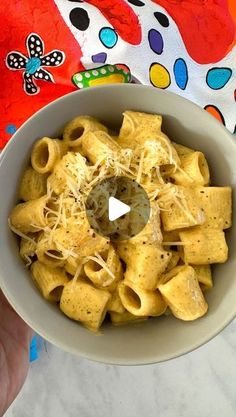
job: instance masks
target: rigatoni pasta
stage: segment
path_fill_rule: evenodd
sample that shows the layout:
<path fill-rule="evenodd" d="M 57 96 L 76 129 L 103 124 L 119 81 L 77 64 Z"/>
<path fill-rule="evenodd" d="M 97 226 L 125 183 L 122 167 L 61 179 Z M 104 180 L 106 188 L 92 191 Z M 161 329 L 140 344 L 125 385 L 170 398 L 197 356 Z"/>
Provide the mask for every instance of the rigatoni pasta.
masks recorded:
<path fill-rule="evenodd" d="M 60 301 L 60 308 L 64 314 L 73 319 L 77 321 L 81 321 L 84 325 L 90 329 L 95 331 L 99 329 L 104 319 L 107 309 L 107 304 L 111 298 L 111 294 L 107 290 L 103 290 L 97 289 L 83 281 L 76 281 L 72 280 L 64 286 L 64 287 Z"/>
<path fill-rule="evenodd" d="M 158 316 L 162 315 L 165 311 L 167 306 L 165 302 L 161 296 L 158 290 L 154 291 L 145 290 L 134 284 L 130 282 L 125 279 L 124 281 L 119 284 L 119 295 L 122 303 L 126 309 L 128 311 L 132 314 L 138 316 Z"/>
<path fill-rule="evenodd" d="M 40 261 L 35 261 L 31 267 L 31 271 L 33 279 L 45 298 L 49 301 L 56 302 L 60 301 L 61 295 L 64 287 L 69 281 L 67 276 L 64 270 L 60 268 L 56 267 L 50 267 L 41 263 Z"/>
<path fill-rule="evenodd" d="M 208 306 L 205 300 L 202 292 L 198 282 L 197 275 L 193 267 L 189 266 L 184 266 L 179 269 L 177 267 L 176 275 L 173 269 L 172 278 L 164 284 L 160 285 L 159 288 L 160 293 L 162 294 L 167 304 L 174 315 L 176 317 L 185 321 L 194 320 L 202 316 L 207 312 Z"/>
<path fill-rule="evenodd" d="M 47 196 L 43 196 L 34 200 L 30 200 L 24 203 L 20 203 L 15 206 L 12 211 L 10 215 L 10 222 L 13 227 L 23 233 L 36 232 L 46 227 L 47 222 L 45 210 L 47 205 L 48 198 Z"/>
<path fill-rule="evenodd" d="M 107 128 L 96 120 L 95 118 L 88 116 L 78 116 L 71 120 L 65 127 L 63 133 L 63 142 L 65 142 L 69 146 L 73 148 L 80 146 L 83 138 L 86 133 L 91 132 L 102 131 L 107 132 Z"/>
<path fill-rule="evenodd" d="M 47 193 L 47 175 L 45 174 L 41 174 L 34 170 L 33 168 L 29 167 L 24 173 L 21 180 L 19 190 L 19 199 L 24 201 L 33 200 L 41 197 Z"/>
<path fill-rule="evenodd" d="M 174 179 L 176 184 L 188 186 L 193 186 L 200 185 L 204 186 L 209 184 L 210 178 L 209 168 L 205 157 L 202 152 L 193 152 L 191 153 L 187 153 L 181 156 L 180 157 L 180 162 L 181 168 L 174 173 L 169 175 Z"/>
<path fill-rule="evenodd" d="M 144 321 L 151 317 L 172 315 L 184 321 L 196 320 L 206 314 L 208 307 L 204 294 L 215 285 L 211 270 L 211 264 L 227 262 L 228 248 L 224 231 L 232 225 L 232 187 L 210 186 L 210 174 L 206 157 L 202 152 L 171 141 L 162 131 L 162 116 L 127 110 L 123 115 L 123 122 L 119 132 L 111 131 L 94 117 L 84 115 L 76 117 L 64 127 L 62 139 L 40 138 L 32 148 L 31 162 L 23 174 L 19 188 L 19 201 L 9 214 L 9 226 L 19 237 L 19 254 L 31 272 L 32 279 L 45 299 L 58 304 L 62 313 L 93 331 L 97 331 L 106 317 L 115 326 Z M 138 234 L 128 236 L 126 229 L 134 230 L 140 215 L 134 208 L 121 224 L 120 230 L 126 237 L 122 240 L 113 241 L 109 232 L 106 237 L 96 232 L 96 221 L 102 219 L 107 205 L 103 202 L 110 196 L 103 189 L 100 200 L 93 202 L 98 216 L 91 225 L 86 212 L 86 202 L 94 185 L 105 179 L 119 176 L 127 177 L 141 185 L 150 200 L 150 215 L 146 224 Z M 136 203 L 137 197 L 130 188 L 127 192 Z M 114 226 L 110 223 L 106 225 L 109 230 Z"/>
<path fill-rule="evenodd" d="M 55 165 L 67 151 L 67 145 L 61 141 L 56 139 L 52 139 L 47 137 L 45 137 L 36 142 L 33 148 L 31 156 L 31 163 L 33 168 L 39 173 L 43 174 L 48 173 L 52 171 Z"/>
<path fill-rule="evenodd" d="M 230 187 L 196 187 L 193 191 L 193 196 L 200 206 L 204 212 L 205 216 L 205 227 L 214 228 L 218 228 L 223 230 L 231 227 L 232 221 L 232 191 Z"/>
<path fill-rule="evenodd" d="M 201 227 L 198 227 L 183 231 L 180 232 L 180 238 L 183 245 L 183 259 L 186 264 L 202 265 L 204 264 L 223 263 L 227 261 L 228 255 L 228 249 L 227 244 L 225 239 L 225 235 L 223 231 L 219 229 L 213 229 Z"/>

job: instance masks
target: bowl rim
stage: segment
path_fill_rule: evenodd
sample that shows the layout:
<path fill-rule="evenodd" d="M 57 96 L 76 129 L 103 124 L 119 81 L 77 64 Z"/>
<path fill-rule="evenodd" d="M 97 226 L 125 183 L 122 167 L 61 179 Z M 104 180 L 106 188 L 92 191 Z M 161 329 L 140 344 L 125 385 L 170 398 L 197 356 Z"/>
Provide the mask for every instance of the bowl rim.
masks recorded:
<path fill-rule="evenodd" d="M 164 359 L 140 360 L 129 360 L 115 358 L 112 360 L 106 359 L 105 355 L 88 354 L 84 351 L 82 352 L 76 348 L 65 346 L 61 340 L 50 335 L 42 326 L 38 326 L 37 322 L 28 315 L 23 306 L 16 305 L 15 301 L 11 296 L 0 274 L 0 288 L 10 304 L 24 321 L 36 332 L 46 340 L 63 350 L 77 356 L 96 362 L 106 364 L 122 366 L 136 366 L 151 365 L 156 363 L 160 363 L 175 359 L 194 351 L 209 342 L 231 323 L 236 316 L 236 310 L 229 313 L 227 317 L 221 322 L 221 326 L 210 332 L 210 336 L 202 336 L 197 343 L 188 344 L 187 348 L 173 354 Z M 179 95 L 169 91 L 159 89 L 155 89 L 151 86 L 136 84 L 111 84 L 92 87 L 87 89 L 74 91 L 58 98 L 40 109 L 23 123 L 10 139 L 0 154 L 0 173 L 3 159 L 7 158 L 8 154 L 14 145 L 18 135 L 25 127 L 29 123 L 36 117 L 50 108 L 66 99 L 70 100 L 70 96 L 87 94 L 91 90 L 95 91 L 102 90 L 129 90 L 136 89 L 153 91 L 154 94 L 164 95 L 180 103 L 184 101 L 186 105 L 192 107 L 198 113 L 204 114 L 204 118 L 214 124 L 219 132 L 223 131 L 236 149 L 236 141 L 232 133 L 227 130 L 225 126 L 217 121 L 214 117 L 201 107 L 195 103 Z"/>

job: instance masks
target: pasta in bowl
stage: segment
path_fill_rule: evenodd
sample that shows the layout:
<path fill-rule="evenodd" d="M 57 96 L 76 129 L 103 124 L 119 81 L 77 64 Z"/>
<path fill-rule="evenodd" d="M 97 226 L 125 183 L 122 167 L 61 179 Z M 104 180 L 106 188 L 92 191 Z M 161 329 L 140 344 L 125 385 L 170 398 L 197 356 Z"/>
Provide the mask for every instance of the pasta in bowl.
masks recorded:
<path fill-rule="evenodd" d="M 176 357 L 199 347 L 220 332 L 236 315 L 235 299 L 236 283 L 235 277 L 236 261 L 234 254 L 236 250 L 235 202 L 233 198 L 233 221 L 231 227 L 225 229 L 227 218 L 221 216 L 230 208 L 223 205 L 230 185 L 235 196 L 236 176 L 235 168 L 236 144 L 232 135 L 206 112 L 192 103 L 174 94 L 145 86 L 123 84 L 86 89 L 63 97 L 50 104 L 31 117 L 15 134 L 0 156 L 0 231 L 2 244 L 0 254 L 0 286 L 11 305 L 32 328 L 50 342 L 71 353 L 101 362 L 130 365 L 154 363 Z M 102 246 L 109 238 L 100 235 L 90 247 L 90 254 L 82 251 L 87 245 L 80 245 L 80 237 L 75 243 L 76 251 L 80 250 L 80 257 L 90 257 L 82 267 L 76 285 L 83 283 L 96 290 L 93 296 L 101 291 L 100 282 L 104 280 L 107 285 L 105 289 L 111 296 L 108 302 L 103 299 L 107 313 L 100 332 L 90 331 L 61 312 L 58 301 L 67 285 L 67 291 L 63 294 L 69 299 L 73 279 L 78 268 L 75 256 L 61 253 L 61 247 L 70 240 L 60 233 L 59 224 L 51 234 L 60 206 L 53 199 L 64 191 L 64 185 L 58 180 L 61 170 L 45 173 L 36 171 L 30 161 L 33 148 L 42 138 L 48 138 L 54 150 L 52 154 L 58 166 L 69 151 L 77 153 L 80 163 L 87 157 L 82 152 L 80 140 L 75 142 L 83 134 L 88 134 L 85 127 L 65 134 L 66 149 L 62 146 L 61 134 L 70 121 L 81 115 L 88 115 L 104 126 L 114 141 L 119 142 L 116 137 L 122 124 L 122 115 L 127 109 L 147 114 L 162 115 L 162 130 L 170 140 L 176 162 L 182 159 L 182 169 L 186 169 L 192 157 L 196 161 L 206 160 L 210 176 L 210 184 L 195 186 L 196 194 L 190 198 L 191 185 L 177 183 L 184 174 L 176 171 L 168 163 L 160 169 L 161 177 L 170 178 L 170 173 L 176 177 L 169 182 L 177 188 L 181 194 L 184 190 L 185 200 L 191 202 L 191 212 L 194 218 L 201 218 L 198 211 L 198 199 L 202 199 L 203 209 L 208 200 L 213 198 L 219 214 L 207 213 L 207 222 L 215 221 L 214 227 L 221 242 L 223 232 L 229 249 L 227 262 L 213 265 L 206 263 L 196 264 L 196 260 L 189 262 L 188 258 L 193 251 L 184 254 L 184 247 L 190 249 L 188 232 L 195 230 L 194 240 L 199 245 L 197 234 L 206 229 L 206 214 L 204 224 L 164 231 L 164 220 L 166 229 L 171 229 L 171 218 L 176 228 L 178 217 L 174 216 L 168 217 L 169 207 L 157 207 L 161 216 L 161 237 L 158 226 L 159 216 L 150 217 L 156 221 L 154 240 L 161 238 L 164 244 L 154 249 L 162 258 L 164 271 L 159 272 L 164 281 L 157 283 L 159 299 L 172 304 L 170 283 L 179 286 L 178 293 L 181 298 L 185 280 L 193 274 L 188 267 L 194 265 L 197 280 L 208 307 L 207 312 L 198 320 L 185 320 L 175 317 L 169 307 L 158 317 L 146 319 L 147 315 L 137 318 L 132 309 L 130 313 L 120 300 L 122 291 L 134 300 L 132 307 L 139 310 L 140 295 L 155 291 L 155 277 L 147 290 L 133 279 L 138 263 L 131 261 L 139 247 L 143 267 L 142 278 L 145 282 L 145 272 L 157 267 L 153 260 L 155 253 L 148 253 L 147 244 L 133 244 L 129 259 L 124 261 L 125 244 L 131 245 L 132 241 L 108 242 L 108 248 L 103 250 Z M 21 256 L 25 257 L 25 264 L 32 261 L 27 270 L 19 254 L 19 243 L 22 237 L 17 238 L 8 226 L 8 217 L 17 203 L 31 203 L 40 198 L 41 208 L 32 216 L 32 209 L 22 217 L 28 217 L 28 223 L 33 230 L 21 232 L 32 240 L 22 239 L 20 247 Z M 40 279 L 37 268 L 38 262 L 54 273 L 55 281 L 39 290 L 34 282 Z M 155 214 L 155 194 L 149 185 L 145 186 L 149 165 L 143 158 L 143 167 L 139 173 L 143 185 L 152 196 L 151 213 Z M 75 227 L 68 221 L 69 235 L 73 237 L 78 228 L 88 246 L 89 237 L 81 226 Z M 42 143 L 43 159 L 34 161 L 44 169 L 48 162 L 47 140 Z M 211 235 L 204 233 L 199 240 L 211 242 L 212 254 L 221 252 Z M 49 254 L 44 250 L 49 236 L 44 235 L 45 231 L 54 236 L 57 246 L 49 248 Z M 112 276 L 103 272 L 107 265 L 109 269 L 122 266 L 121 272 L 114 271 L 118 281 L 110 282 Z M 183 161 L 182 153 L 187 147 L 201 154 L 193 154 Z M 140 233 L 150 238 L 151 223 L 150 221 Z M 53 175 L 53 186 L 56 192 L 48 199 L 48 188 Z M 162 193 L 162 203 L 168 204 L 166 198 L 176 194 L 166 189 L 166 195 Z M 63 211 L 71 212 L 71 199 L 67 198 Z M 131 152 L 118 155 L 127 160 L 135 150 L 131 144 Z M 214 195 L 214 188 L 221 188 L 221 194 Z M 129 269 L 130 280 L 124 278 L 125 272 Z M 141 298 L 149 303 L 141 305 L 151 307 L 150 299 Z M 106 131 L 100 129 L 99 142 Z M 21 189 L 21 181 L 24 176 L 26 185 Z M 31 269 L 34 269 L 36 279 L 32 279 Z M 25 219 L 21 217 L 20 224 L 25 226 Z M 197 312 L 191 309 L 188 313 L 193 316 Z M 89 166 L 95 165 L 96 161 L 91 159 Z M 136 223 L 137 218 L 134 214 L 131 222 Z M 124 267 L 132 263 L 133 270 Z M 40 226 L 38 232 L 31 225 Z M 48 220 L 51 228 L 45 230 Z M 204 178 L 207 171 L 201 168 Z M 165 290 L 160 295 L 161 284 Z M 172 255 L 167 262 L 167 253 Z M 76 303 L 81 295 L 79 290 Z M 109 324 L 110 316 L 114 325 Z M 183 177 L 188 183 L 188 175 Z M 137 234 L 133 240 L 139 241 Z M 178 220 L 184 222 L 185 216 Z M 150 164 L 156 164 L 156 158 Z M 203 187 L 207 193 L 201 193 Z M 122 149 L 127 149 L 126 143 Z"/>
<path fill-rule="evenodd" d="M 68 317 L 83 324 L 89 329 L 95 331 L 99 330 L 106 316 L 116 325 L 145 320 L 152 317 L 170 314 L 183 321 L 190 321 L 198 319 L 207 313 L 208 307 L 204 294 L 213 287 L 211 264 L 224 263 L 228 260 L 228 249 L 224 231 L 232 226 L 232 191 L 230 186 L 219 187 L 210 185 L 210 172 L 206 158 L 202 152 L 171 141 L 162 131 L 162 115 L 126 110 L 123 115 L 120 131 L 111 133 L 105 125 L 92 116 L 77 116 L 66 125 L 60 140 L 44 137 L 34 143 L 31 155 L 31 163 L 22 176 L 19 189 L 19 198 L 24 201 L 17 204 L 10 213 L 9 221 L 10 229 L 20 237 L 20 255 L 30 269 L 33 280 L 45 299 L 58 304 L 61 311 Z M 150 202 L 151 209 L 148 222 L 139 233 L 119 241 L 114 241 L 108 236 L 98 235 L 89 222 L 86 210 L 86 201 L 93 187 L 104 179 L 117 177 L 121 175 L 139 183 L 144 189 Z M 104 204 L 94 201 L 100 208 L 94 215 L 104 222 Z M 121 228 L 127 228 L 135 213 L 131 212 Z M 132 199 L 136 198 L 134 189 L 129 189 Z"/>

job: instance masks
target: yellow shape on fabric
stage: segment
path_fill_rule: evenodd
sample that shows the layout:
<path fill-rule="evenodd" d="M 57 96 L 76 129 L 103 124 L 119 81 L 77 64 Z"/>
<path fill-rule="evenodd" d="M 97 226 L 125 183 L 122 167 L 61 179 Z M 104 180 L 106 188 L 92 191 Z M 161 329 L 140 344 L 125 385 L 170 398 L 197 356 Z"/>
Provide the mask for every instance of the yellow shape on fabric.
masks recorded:
<path fill-rule="evenodd" d="M 163 65 L 156 63 L 155 63 L 151 65 L 150 70 L 150 80 L 151 82 L 155 87 L 164 89 L 168 87 L 169 86 L 171 82 L 170 75 L 168 71 Z"/>
<path fill-rule="evenodd" d="M 105 84 L 122 83 L 125 81 L 124 78 L 125 77 L 121 74 L 113 74 L 105 77 L 93 79 L 94 80 L 89 81 L 89 86 L 95 86 Z"/>

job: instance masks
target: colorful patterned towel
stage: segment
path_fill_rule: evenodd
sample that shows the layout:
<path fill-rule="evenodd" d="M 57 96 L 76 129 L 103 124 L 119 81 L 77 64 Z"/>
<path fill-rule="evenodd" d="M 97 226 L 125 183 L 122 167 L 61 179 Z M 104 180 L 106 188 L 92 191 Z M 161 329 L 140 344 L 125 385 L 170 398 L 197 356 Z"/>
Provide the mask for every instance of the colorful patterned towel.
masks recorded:
<path fill-rule="evenodd" d="M 0 35 L 0 68 L 1 78 L 0 101 L 0 149 L 4 146 L 11 136 L 30 115 L 51 101 L 74 90 L 103 83 L 126 82 L 134 81 L 173 91 L 197 103 L 211 113 L 231 131 L 235 133 L 236 115 L 235 103 L 236 97 L 236 40 L 235 36 L 236 0 L 42 0 L 11 0 L 10 2 L 2 1 L 0 7 L 0 19 L 2 23 Z"/>

